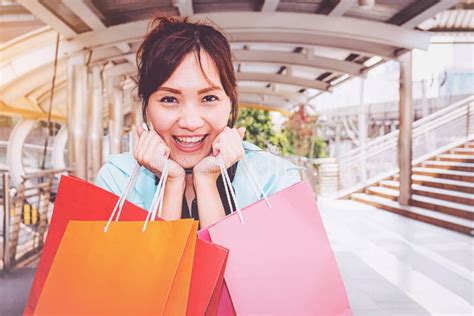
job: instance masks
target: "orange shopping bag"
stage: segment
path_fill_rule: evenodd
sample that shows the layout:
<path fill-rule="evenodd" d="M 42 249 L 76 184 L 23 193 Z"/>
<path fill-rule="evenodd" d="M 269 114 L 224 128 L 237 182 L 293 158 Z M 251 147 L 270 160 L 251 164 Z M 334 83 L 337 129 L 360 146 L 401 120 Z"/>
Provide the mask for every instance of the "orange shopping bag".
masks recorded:
<path fill-rule="evenodd" d="M 70 221 L 63 236 L 35 310 L 34 315 L 141 315 L 164 314 L 185 314 L 191 279 L 197 232 L 197 223 L 191 219 L 149 222 L 146 231 L 142 232 L 143 222 L 113 222 L 108 231 L 104 233 L 105 221 Z"/>

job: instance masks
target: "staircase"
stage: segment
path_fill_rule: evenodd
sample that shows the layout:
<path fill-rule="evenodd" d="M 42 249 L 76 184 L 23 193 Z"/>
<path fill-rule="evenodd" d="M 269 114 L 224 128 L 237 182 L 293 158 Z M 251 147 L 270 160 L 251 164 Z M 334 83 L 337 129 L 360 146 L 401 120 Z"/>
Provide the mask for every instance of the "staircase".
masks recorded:
<path fill-rule="evenodd" d="M 351 199 L 418 220 L 469 235 L 474 235 L 474 141 L 469 141 L 460 146 L 439 154 L 432 158 L 414 165 L 412 169 L 412 195 L 409 206 L 402 206 L 397 201 L 399 194 L 399 187 L 398 174 L 384 180 L 379 181 L 373 185 L 365 188 L 363 193 L 351 193 Z"/>

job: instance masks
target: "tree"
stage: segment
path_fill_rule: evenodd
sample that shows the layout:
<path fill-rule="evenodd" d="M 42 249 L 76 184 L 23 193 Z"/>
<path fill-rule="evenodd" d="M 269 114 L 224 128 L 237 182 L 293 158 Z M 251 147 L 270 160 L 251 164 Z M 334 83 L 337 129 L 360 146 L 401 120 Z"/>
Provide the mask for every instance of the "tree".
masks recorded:
<path fill-rule="evenodd" d="M 236 127 L 246 127 L 246 134 L 244 140 L 248 141 L 258 146 L 263 149 L 269 150 L 275 153 L 284 155 L 293 154 L 308 157 L 325 157 L 326 145 L 324 141 L 315 134 L 317 118 L 316 116 L 310 116 L 305 113 L 301 117 L 301 111 L 296 112 L 285 122 L 284 127 L 281 131 L 276 128 L 273 123 L 269 112 L 261 109 L 245 108 L 240 108 L 237 120 Z"/>
<path fill-rule="evenodd" d="M 301 105 L 297 111 L 291 115 L 284 125 L 284 129 L 287 134 L 287 137 L 290 145 L 293 149 L 296 155 L 312 158 L 321 158 L 326 157 L 326 144 L 316 133 L 316 129 L 318 118 L 316 115 L 310 115 L 305 112 L 304 105 Z"/>

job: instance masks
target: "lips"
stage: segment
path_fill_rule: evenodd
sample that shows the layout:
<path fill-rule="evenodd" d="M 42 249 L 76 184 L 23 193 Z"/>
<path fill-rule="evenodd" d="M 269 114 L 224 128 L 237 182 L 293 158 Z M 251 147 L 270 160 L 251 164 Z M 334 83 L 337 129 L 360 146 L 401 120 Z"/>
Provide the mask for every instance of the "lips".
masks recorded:
<path fill-rule="evenodd" d="M 202 135 L 180 136 L 172 136 L 175 144 L 178 149 L 182 151 L 189 152 L 193 152 L 198 150 L 202 148 L 205 139 L 207 138 L 208 134 L 204 134 L 206 135 Z"/>

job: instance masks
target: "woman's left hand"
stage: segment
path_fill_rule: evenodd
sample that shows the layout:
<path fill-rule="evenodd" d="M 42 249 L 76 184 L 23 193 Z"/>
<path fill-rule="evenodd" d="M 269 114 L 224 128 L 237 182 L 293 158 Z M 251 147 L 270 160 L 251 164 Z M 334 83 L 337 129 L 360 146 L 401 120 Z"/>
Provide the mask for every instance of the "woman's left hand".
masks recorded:
<path fill-rule="evenodd" d="M 245 127 L 235 128 L 226 127 L 215 139 L 212 145 L 212 155 L 205 157 L 193 167 L 193 174 L 194 178 L 207 178 L 215 181 L 219 176 L 221 171 L 219 165 L 220 161 L 218 155 L 222 156 L 224 163 L 226 169 L 241 159 L 244 155 L 244 149 L 242 143 L 245 133 Z"/>

